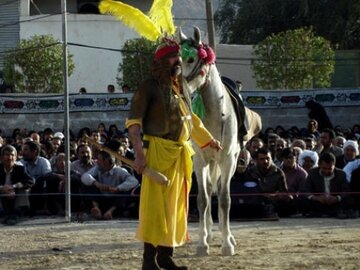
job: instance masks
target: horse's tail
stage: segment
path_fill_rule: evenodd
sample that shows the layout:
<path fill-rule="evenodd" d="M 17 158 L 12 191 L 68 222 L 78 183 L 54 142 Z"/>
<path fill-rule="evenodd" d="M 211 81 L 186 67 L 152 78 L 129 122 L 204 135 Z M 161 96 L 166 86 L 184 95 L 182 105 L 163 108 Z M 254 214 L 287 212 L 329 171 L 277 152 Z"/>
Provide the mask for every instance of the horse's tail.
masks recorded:
<path fill-rule="evenodd" d="M 219 186 L 220 182 L 219 180 L 221 175 L 221 170 L 217 162 L 213 161 L 211 161 L 210 166 L 210 174 L 212 185 L 213 193 L 217 194 L 217 192 L 219 189 L 218 184 Z"/>

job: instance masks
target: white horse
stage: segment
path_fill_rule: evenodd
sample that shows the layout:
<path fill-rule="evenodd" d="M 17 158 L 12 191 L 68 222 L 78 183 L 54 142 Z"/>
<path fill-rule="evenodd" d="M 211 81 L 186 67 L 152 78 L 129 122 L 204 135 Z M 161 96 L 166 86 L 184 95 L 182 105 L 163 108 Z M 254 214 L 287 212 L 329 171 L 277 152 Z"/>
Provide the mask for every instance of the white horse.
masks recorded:
<path fill-rule="evenodd" d="M 182 74 L 186 81 L 191 93 L 199 89 L 204 104 L 205 116 L 202 120 L 206 127 L 216 139 L 220 140 L 223 150 L 217 152 L 208 148 L 201 149 L 195 146 L 195 150 L 197 153 L 194 157 L 194 169 L 198 185 L 198 191 L 197 202 L 199 213 L 199 243 L 197 249 L 197 254 L 202 256 L 209 255 L 209 242 L 212 237 L 211 196 L 213 192 L 217 194 L 218 198 L 218 212 L 219 228 L 223 235 L 222 250 L 222 255 L 234 255 L 236 242 L 230 230 L 229 215 L 231 203 L 230 192 L 230 181 L 236 169 L 238 155 L 240 150 L 240 142 L 238 138 L 238 121 L 230 96 L 223 83 L 216 67 L 214 63 L 215 57 L 212 50 L 201 42 L 200 30 L 195 26 L 193 39 L 188 39 L 180 30 L 178 34 L 178 38 L 181 45 L 183 58 L 182 69 Z M 256 120 L 248 122 L 250 126 L 247 130 L 247 134 L 245 140 L 250 138 L 261 130 L 261 120 L 258 114 L 246 108 L 246 115 Z"/>

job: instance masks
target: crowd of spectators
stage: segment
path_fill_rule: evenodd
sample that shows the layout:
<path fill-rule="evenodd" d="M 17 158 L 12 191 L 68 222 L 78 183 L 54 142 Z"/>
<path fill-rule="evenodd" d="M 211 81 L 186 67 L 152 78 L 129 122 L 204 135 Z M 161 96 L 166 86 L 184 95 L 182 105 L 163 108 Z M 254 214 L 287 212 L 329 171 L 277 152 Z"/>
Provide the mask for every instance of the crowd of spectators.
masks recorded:
<path fill-rule="evenodd" d="M 360 125 L 355 125 L 351 128 L 344 129 L 339 126 L 319 130 L 318 122 L 314 119 L 310 119 L 306 128 L 299 129 L 295 127 L 288 129 L 278 126 L 274 128 L 268 128 L 261 134 L 247 143 L 246 148 L 241 151 L 236 172 L 233 177 L 231 184 L 232 201 L 231 218 L 253 218 L 276 219 L 280 217 L 300 216 L 309 217 L 320 217 L 355 218 L 359 217 L 360 171 L 359 146 L 360 134 Z"/>
<path fill-rule="evenodd" d="M 39 132 L 16 128 L 9 137 L 0 137 L 1 154 L 0 173 L 0 214 L 3 224 L 10 225 L 15 225 L 20 217 L 31 217 L 41 215 L 65 215 L 65 149 L 63 132 L 56 132 L 49 128 Z M 116 125 L 111 125 L 108 130 L 105 125 L 101 122 L 95 130 L 85 127 L 80 130 L 77 135 L 70 132 L 70 169 L 69 182 L 71 193 L 71 207 L 74 217 L 81 219 L 88 217 L 96 219 L 111 219 L 115 216 L 137 216 L 137 205 L 141 176 L 136 174 L 131 168 L 109 153 L 113 150 L 117 155 L 132 159 L 134 158 L 126 133 L 118 129 Z"/>
<path fill-rule="evenodd" d="M 344 129 L 339 126 L 319 130 L 317 120 L 311 119 L 306 128 L 293 127 L 289 129 L 279 126 L 267 129 L 247 143 L 239 156 L 237 169 L 231 182 L 232 205 L 230 218 L 259 218 L 274 219 L 285 216 L 332 216 L 340 218 L 356 218 L 359 212 L 360 170 L 359 148 L 360 132 L 360 124 Z M 116 217 L 137 218 L 139 190 L 141 186 L 141 175 L 136 174 L 131 167 L 109 153 L 108 149 L 131 160 L 135 158 L 126 131 L 121 130 L 114 124 L 107 127 L 101 122 L 94 130 L 84 127 L 76 134 L 70 131 L 70 179 L 72 216 L 82 220 L 86 218 L 110 220 Z M 19 218 L 41 215 L 65 215 L 65 149 L 63 132 L 47 128 L 42 131 L 28 131 L 24 129 L 15 128 L 10 136 L 0 136 L 1 157 L 0 170 L 0 216 L 4 225 L 15 225 Z M 196 211 L 195 195 L 196 185 L 194 177 L 189 213 L 193 215 Z"/>

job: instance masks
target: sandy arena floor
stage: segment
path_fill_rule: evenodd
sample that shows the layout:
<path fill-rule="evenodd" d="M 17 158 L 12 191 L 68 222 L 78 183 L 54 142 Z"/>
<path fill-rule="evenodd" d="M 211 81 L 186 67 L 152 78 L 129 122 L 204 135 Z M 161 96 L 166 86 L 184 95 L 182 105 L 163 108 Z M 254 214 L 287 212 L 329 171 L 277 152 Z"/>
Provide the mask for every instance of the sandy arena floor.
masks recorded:
<path fill-rule="evenodd" d="M 237 241 L 236 254 L 230 257 L 220 255 L 221 237 L 218 228 L 214 226 L 214 239 L 211 245 L 211 254 L 207 257 L 199 257 L 195 255 L 197 239 L 197 223 L 190 223 L 189 228 L 192 241 L 183 247 L 176 249 L 175 256 L 178 262 L 188 265 L 190 269 L 307 269 L 360 269 L 360 219 L 349 220 L 325 219 L 308 219 L 296 218 L 277 221 L 258 222 L 231 222 L 232 231 Z M 141 269 L 142 251 L 142 244 L 134 239 L 134 233 L 137 225 L 137 221 L 116 220 L 112 221 L 96 221 L 81 223 L 67 223 L 62 219 L 36 219 L 22 222 L 13 227 L 0 226 L 1 233 L 0 244 L 0 269 L 133 269 Z"/>

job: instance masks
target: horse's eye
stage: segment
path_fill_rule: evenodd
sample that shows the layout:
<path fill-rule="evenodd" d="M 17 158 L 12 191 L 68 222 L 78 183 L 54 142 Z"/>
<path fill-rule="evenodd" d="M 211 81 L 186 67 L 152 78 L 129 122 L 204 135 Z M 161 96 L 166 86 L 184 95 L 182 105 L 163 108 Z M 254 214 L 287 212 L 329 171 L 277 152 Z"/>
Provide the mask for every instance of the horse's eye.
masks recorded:
<path fill-rule="evenodd" d="M 186 62 L 190 64 L 194 62 L 194 58 L 192 57 L 188 58 L 188 60 Z"/>

